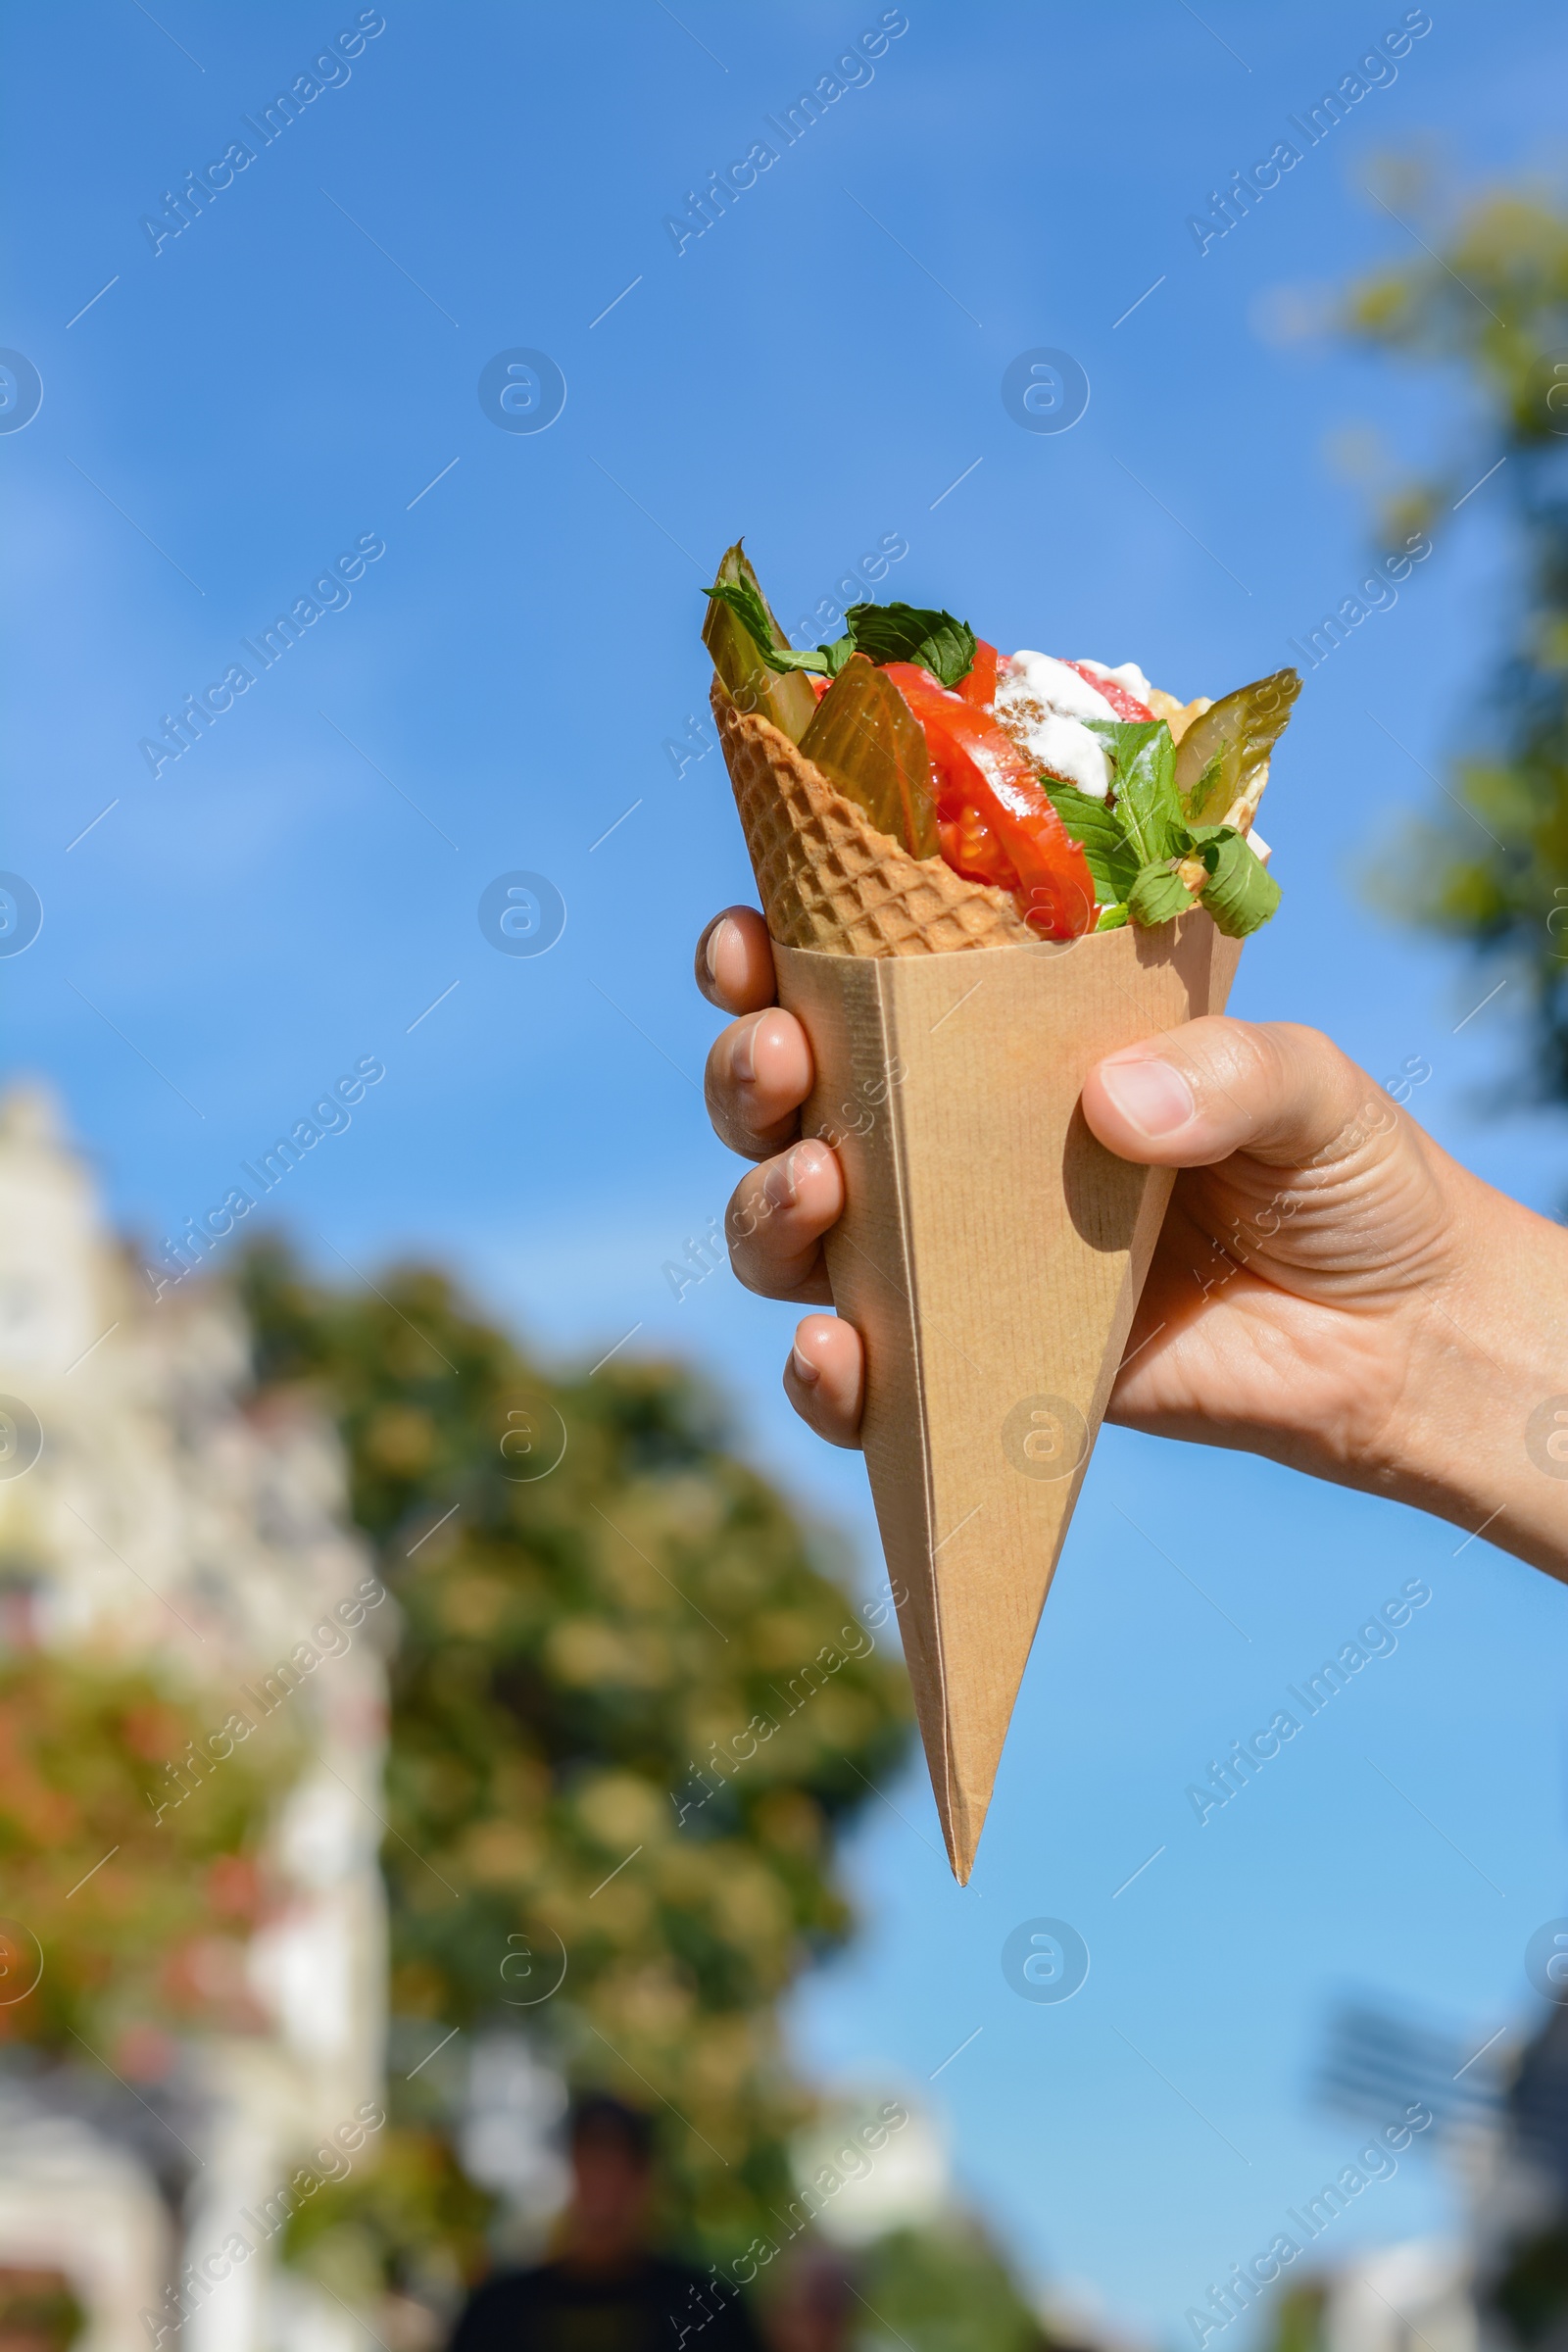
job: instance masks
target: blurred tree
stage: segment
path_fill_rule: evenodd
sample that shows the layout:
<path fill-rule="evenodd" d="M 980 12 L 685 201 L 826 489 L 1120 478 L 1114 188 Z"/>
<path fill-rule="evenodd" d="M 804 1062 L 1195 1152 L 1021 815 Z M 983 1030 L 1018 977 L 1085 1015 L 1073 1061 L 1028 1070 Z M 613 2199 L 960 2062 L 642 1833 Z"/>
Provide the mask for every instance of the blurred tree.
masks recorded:
<path fill-rule="evenodd" d="M 1024 2302 L 1001 2255 L 976 2224 L 954 2216 L 938 2226 L 890 2233 L 867 2249 L 858 2287 L 855 2338 L 860 2352 L 892 2352 L 899 2343 L 918 2344 L 921 2352 L 1043 2352 L 1048 2339 L 1039 2319 Z"/>
<path fill-rule="evenodd" d="M 64 2272 L 0 2265 L 0 2352 L 69 2352 L 85 2326 L 85 2314 Z"/>
<path fill-rule="evenodd" d="M 1413 826 L 1386 869 L 1399 875 L 1396 904 L 1403 914 L 1509 962 L 1531 995 L 1538 1049 L 1535 1078 L 1542 1099 L 1568 1102 L 1568 217 L 1544 199 L 1501 192 L 1472 201 L 1446 230 L 1432 225 L 1429 258 L 1373 272 L 1350 291 L 1346 319 L 1354 337 L 1424 365 L 1453 367 L 1477 400 L 1477 419 L 1451 480 L 1408 484 L 1390 501 L 1387 544 L 1447 512 L 1488 469 L 1507 462 L 1498 486 L 1510 497 L 1524 546 L 1520 592 L 1494 683 L 1484 748 L 1457 762 L 1449 808 Z M 1407 203 L 1421 194 L 1414 181 L 1400 191 Z"/>
<path fill-rule="evenodd" d="M 173 1695 L 148 1673 L 32 1651 L 0 1666 L 0 1877 L 7 1919 L 0 1923 L 0 2043 L 22 2043 L 79 2059 L 82 2043 L 132 2075 L 156 2074 L 172 2034 L 201 2026 L 238 2032 L 264 2024 L 245 1985 L 245 1946 L 266 1893 L 256 1860 L 280 1761 L 275 1735 L 265 1758 L 237 1746 L 227 1760 L 181 1774 L 169 1766 L 224 1720 L 226 1702 L 202 1706 L 188 1694 Z"/>
<path fill-rule="evenodd" d="M 1561 2332 L 1563 2311 L 1568 2304 L 1568 2224 L 1559 2221 L 1546 2230 L 1527 2235 L 1510 2246 L 1506 2262 L 1490 2297 L 1491 2306 L 1504 2321 L 1514 2342 L 1529 2349 Z"/>
<path fill-rule="evenodd" d="M 834 1837 L 905 1752 L 909 1710 L 887 1599 L 858 1608 L 813 1560 L 805 1535 L 775 1492 L 728 1451 L 714 1407 L 686 1372 L 618 1358 L 581 1379 L 550 1381 L 460 1302 L 444 1276 L 414 1268 L 353 1298 L 314 1286 L 275 1245 L 253 1250 L 242 1281 L 263 1383 L 311 1383 L 337 1415 L 350 1455 L 354 1509 L 404 1615 L 393 1693 L 384 1862 L 392 1913 L 394 2033 L 512 2022 L 539 2036 L 572 2081 L 609 2086 L 661 2119 L 670 2228 L 710 2256 L 742 2247 L 790 2192 L 784 2142 L 807 2109 L 779 2050 L 775 2005 L 808 1961 L 845 1938 L 852 1915 L 833 1872 Z M 439 2120 L 417 2103 L 424 2078 L 402 2095 L 402 2122 L 425 2152 L 394 2134 L 384 2185 L 318 2201 L 310 2230 L 324 2234 L 354 2212 L 382 2244 L 390 2279 L 408 2243 L 394 2181 L 416 2182 Z"/>
<path fill-rule="evenodd" d="M 1260 2352 L 1323 2352 L 1328 2285 L 1325 2278 L 1308 2278 L 1285 2288 L 1274 2301 L 1259 2340 Z"/>

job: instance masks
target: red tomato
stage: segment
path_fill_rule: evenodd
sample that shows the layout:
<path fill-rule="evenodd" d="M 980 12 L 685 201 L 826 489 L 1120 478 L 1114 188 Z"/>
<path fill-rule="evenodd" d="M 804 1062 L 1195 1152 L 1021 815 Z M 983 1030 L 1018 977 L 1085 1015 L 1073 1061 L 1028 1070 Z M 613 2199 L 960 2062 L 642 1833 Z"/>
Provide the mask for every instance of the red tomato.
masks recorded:
<path fill-rule="evenodd" d="M 967 703 L 988 710 L 994 705 L 997 687 L 999 655 L 997 648 L 983 640 L 977 640 L 976 654 L 970 670 L 955 691 Z"/>
<path fill-rule="evenodd" d="M 1080 662 L 1066 662 L 1064 665 L 1074 670 L 1108 702 L 1117 717 L 1126 720 L 1149 722 L 1154 714 L 1136 697 L 1116 680 L 1102 676 Z"/>
<path fill-rule="evenodd" d="M 973 808 L 965 807 L 954 818 L 939 818 L 939 833 L 944 860 L 963 878 L 991 884 L 1014 893 L 1020 888 L 1018 876 L 997 837 Z"/>
<path fill-rule="evenodd" d="M 911 663 L 883 665 L 924 727 L 937 788 L 939 824 L 945 856 L 955 863 L 951 851 L 986 863 L 1004 860 L 1014 877 L 1004 886 L 1017 889 L 1024 918 L 1049 937 L 1066 940 L 1088 931 L 1096 919 L 1096 889 L 1081 848 L 1071 840 L 1041 785 L 1032 764 L 991 713 L 945 690 L 927 671 Z M 1001 874 L 986 871 L 973 878 L 1002 880 Z"/>

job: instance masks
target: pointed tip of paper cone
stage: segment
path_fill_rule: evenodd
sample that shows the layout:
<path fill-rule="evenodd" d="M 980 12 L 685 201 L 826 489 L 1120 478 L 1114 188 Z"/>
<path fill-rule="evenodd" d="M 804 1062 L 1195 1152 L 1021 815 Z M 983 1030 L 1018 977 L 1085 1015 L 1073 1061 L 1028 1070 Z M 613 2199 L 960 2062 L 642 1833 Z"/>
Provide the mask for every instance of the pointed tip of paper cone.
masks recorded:
<path fill-rule="evenodd" d="M 916 1710 L 931 1771 L 949 1862 L 957 1886 L 966 1887 L 971 1878 L 988 1812 L 1006 1729 L 1005 1720 L 978 1755 L 973 1738 L 969 1738 L 967 1767 L 961 1785 L 955 1788 L 952 1777 L 954 1726 L 950 1720 L 929 1723 L 930 1692 L 916 1688 Z M 1018 1680 L 1022 1673 L 1022 1661 L 1018 1664 Z M 1010 1699 L 1005 1714 L 1010 1719 Z"/>

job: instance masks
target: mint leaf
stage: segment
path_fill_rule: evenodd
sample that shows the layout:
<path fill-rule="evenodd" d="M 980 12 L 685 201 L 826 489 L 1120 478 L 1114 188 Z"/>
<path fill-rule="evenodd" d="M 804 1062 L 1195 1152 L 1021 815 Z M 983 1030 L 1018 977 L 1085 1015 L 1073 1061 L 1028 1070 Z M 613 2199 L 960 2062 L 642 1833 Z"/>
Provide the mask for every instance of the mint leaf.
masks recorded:
<path fill-rule="evenodd" d="M 776 672 L 804 671 L 835 678 L 854 653 L 864 653 L 878 666 L 891 662 L 912 662 L 929 670 L 945 688 L 954 689 L 968 673 L 975 658 L 976 640 L 971 628 L 945 612 L 895 603 L 886 606 L 859 603 L 846 612 L 846 634 L 832 643 L 797 651 L 778 644 L 763 600 L 754 587 L 745 581 L 713 584 L 706 593 L 728 607 L 750 634 L 767 666 Z"/>
<path fill-rule="evenodd" d="M 774 651 L 773 632 L 765 607 L 760 592 L 746 581 L 732 583 L 716 582 L 705 591 L 709 597 L 725 605 L 742 622 L 759 648 L 765 654 Z"/>
<path fill-rule="evenodd" d="M 1195 902 L 1193 893 L 1175 872 L 1172 858 L 1165 858 L 1148 863 L 1138 873 L 1127 902 L 1129 916 L 1142 927 L 1155 927 L 1191 909 Z"/>
<path fill-rule="evenodd" d="M 968 674 L 975 658 L 977 642 L 971 627 L 946 612 L 895 602 L 884 605 L 864 603 L 850 607 L 844 615 L 854 650 L 865 654 L 878 665 L 893 662 L 911 662 L 929 670 L 945 688 L 954 689 Z"/>
<path fill-rule="evenodd" d="M 1167 725 L 1161 720 L 1135 722 L 1091 719 L 1085 722 L 1103 742 L 1113 769 L 1113 807 L 1139 867 L 1175 855 L 1185 816 L 1175 782 L 1175 748 Z"/>
<path fill-rule="evenodd" d="M 1040 782 L 1071 837 L 1083 849 L 1102 906 L 1125 902 L 1137 877 L 1140 859 L 1128 841 L 1117 812 L 1103 801 L 1047 773 L 1042 773 Z"/>
<path fill-rule="evenodd" d="M 758 591 L 743 581 L 735 583 L 716 583 L 706 591 L 710 598 L 722 603 L 741 620 L 768 667 L 779 674 L 800 670 L 835 678 L 856 648 L 850 636 L 843 637 L 833 645 L 796 651 L 776 644 L 766 609 Z"/>
<path fill-rule="evenodd" d="M 1192 831 L 1193 852 L 1206 867 L 1210 878 L 1199 896 L 1220 931 L 1228 937 L 1247 937 L 1272 916 L 1281 902 L 1282 892 L 1239 829 L 1226 825 L 1194 827 Z"/>
<path fill-rule="evenodd" d="M 1125 926 L 1129 919 L 1129 909 L 1124 904 L 1110 906 L 1100 906 L 1095 928 L 1098 933 Z"/>

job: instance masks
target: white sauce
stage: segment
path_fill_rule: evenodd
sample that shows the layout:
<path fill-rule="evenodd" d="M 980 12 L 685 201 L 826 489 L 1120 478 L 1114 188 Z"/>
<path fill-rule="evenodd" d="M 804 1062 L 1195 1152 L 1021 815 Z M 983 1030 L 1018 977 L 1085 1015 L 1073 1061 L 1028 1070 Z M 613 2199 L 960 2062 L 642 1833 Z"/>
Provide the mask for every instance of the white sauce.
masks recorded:
<path fill-rule="evenodd" d="M 1104 800 L 1110 783 L 1110 769 L 1101 739 L 1081 722 L 1086 718 L 1114 720 L 1116 713 L 1104 697 L 1066 663 L 1029 649 L 1014 654 L 1001 668 L 994 710 L 1014 739 L 1040 766 L 1070 782 L 1090 797 Z"/>
<path fill-rule="evenodd" d="M 1098 800 L 1104 800 L 1110 783 L 1110 771 L 1102 744 L 1095 734 L 1076 719 L 1048 712 L 1028 725 L 1027 739 L 1029 753 L 1045 770 L 1077 786 L 1083 793 Z"/>
<path fill-rule="evenodd" d="M 1116 714 L 1108 700 L 1064 662 L 1027 649 L 1010 657 L 1006 686 L 1020 690 L 1061 715 L 1082 718 L 1115 719 Z"/>
<path fill-rule="evenodd" d="M 1114 667 L 1084 658 L 1083 665 L 1099 675 L 1114 680 L 1147 706 L 1152 689 L 1149 680 L 1138 664 L 1130 662 Z"/>

